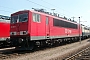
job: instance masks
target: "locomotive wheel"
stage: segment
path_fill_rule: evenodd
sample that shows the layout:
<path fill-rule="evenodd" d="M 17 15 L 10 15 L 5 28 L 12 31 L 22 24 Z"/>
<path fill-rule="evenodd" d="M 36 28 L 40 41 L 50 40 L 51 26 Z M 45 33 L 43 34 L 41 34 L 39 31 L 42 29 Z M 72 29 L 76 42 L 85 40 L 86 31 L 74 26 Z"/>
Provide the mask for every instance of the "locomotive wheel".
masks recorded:
<path fill-rule="evenodd" d="M 14 49 L 19 50 L 34 50 L 35 47 L 34 42 L 25 42 L 20 45 L 22 46 L 16 46 L 16 48 Z"/>
<path fill-rule="evenodd" d="M 28 45 L 27 50 L 34 50 L 35 46 L 35 42 L 30 42 L 26 45 Z"/>

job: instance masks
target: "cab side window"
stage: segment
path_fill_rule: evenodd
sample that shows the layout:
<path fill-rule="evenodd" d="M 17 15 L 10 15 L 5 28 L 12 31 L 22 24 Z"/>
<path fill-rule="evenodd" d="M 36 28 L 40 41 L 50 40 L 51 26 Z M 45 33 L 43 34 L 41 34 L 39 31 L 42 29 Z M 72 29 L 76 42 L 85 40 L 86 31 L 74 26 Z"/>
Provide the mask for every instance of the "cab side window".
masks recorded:
<path fill-rule="evenodd" d="M 40 14 L 34 13 L 33 14 L 33 21 L 36 22 L 41 22 L 40 18 Z"/>

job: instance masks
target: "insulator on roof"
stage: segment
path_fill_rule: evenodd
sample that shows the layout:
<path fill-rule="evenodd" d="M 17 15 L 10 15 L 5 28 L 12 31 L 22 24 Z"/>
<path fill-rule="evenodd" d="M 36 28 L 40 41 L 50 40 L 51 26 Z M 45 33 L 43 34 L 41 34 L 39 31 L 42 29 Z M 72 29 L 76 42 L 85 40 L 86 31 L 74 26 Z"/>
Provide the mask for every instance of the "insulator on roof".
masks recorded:
<path fill-rule="evenodd" d="M 58 17 L 61 17 L 59 15 L 58 13 Z"/>
<path fill-rule="evenodd" d="M 64 15 L 64 19 L 66 19 L 67 21 L 67 19 Z"/>
<path fill-rule="evenodd" d="M 52 15 L 52 13 L 49 14 Z"/>
<path fill-rule="evenodd" d="M 57 14 L 58 13 L 53 13 L 54 16 L 58 17 Z"/>
<path fill-rule="evenodd" d="M 49 14 L 49 12 L 46 12 L 46 14 Z"/>
<path fill-rule="evenodd" d="M 68 18 L 67 20 L 69 20 Z"/>
<path fill-rule="evenodd" d="M 74 19 L 73 22 L 75 22 Z"/>
<path fill-rule="evenodd" d="M 70 20 L 71 22 L 71 19 Z"/>

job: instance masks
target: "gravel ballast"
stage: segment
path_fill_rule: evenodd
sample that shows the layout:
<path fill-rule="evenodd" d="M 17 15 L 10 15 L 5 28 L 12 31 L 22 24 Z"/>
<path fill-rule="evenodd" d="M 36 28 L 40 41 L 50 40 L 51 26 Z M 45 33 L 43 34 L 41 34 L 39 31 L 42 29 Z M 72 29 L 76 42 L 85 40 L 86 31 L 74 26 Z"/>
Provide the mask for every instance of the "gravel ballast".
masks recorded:
<path fill-rule="evenodd" d="M 90 39 L 85 39 L 87 40 L 83 40 L 80 45 L 80 42 L 78 42 L 70 44 L 65 45 L 52 48 L 48 48 L 48 49 L 41 50 L 30 53 L 21 55 L 22 56 L 17 57 L 13 58 L 15 57 L 6 59 L 4 60 L 62 60 L 63 58 L 67 58 L 66 57 L 71 55 L 77 52 L 86 47 L 90 45 L 90 42 L 88 40 Z"/>

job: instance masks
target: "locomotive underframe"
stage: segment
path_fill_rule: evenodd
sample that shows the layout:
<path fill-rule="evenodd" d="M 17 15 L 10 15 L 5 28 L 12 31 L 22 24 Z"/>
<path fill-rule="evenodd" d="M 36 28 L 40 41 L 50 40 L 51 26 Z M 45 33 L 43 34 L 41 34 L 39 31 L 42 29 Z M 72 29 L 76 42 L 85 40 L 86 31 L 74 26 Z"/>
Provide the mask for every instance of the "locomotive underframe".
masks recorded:
<path fill-rule="evenodd" d="M 31 36 L 12 36 L 10 39 L 13 47 L 14 45 L 15 47 L 20 49 L 21 50 L 31 50 L 35 48 L 36 47 L 49 46 L 54 46 L 52 45 L 56 46 L 62 44 L 66 44 L 72 42 L 79 41 L 79 36 L 71 37 L 60 38 L 48 39 L 36 40 L 32 40 L 31 42 L 30 37 Z M 90 37 L 90 35 L 86 36 L 81 36 L 82 40 Z"/>

